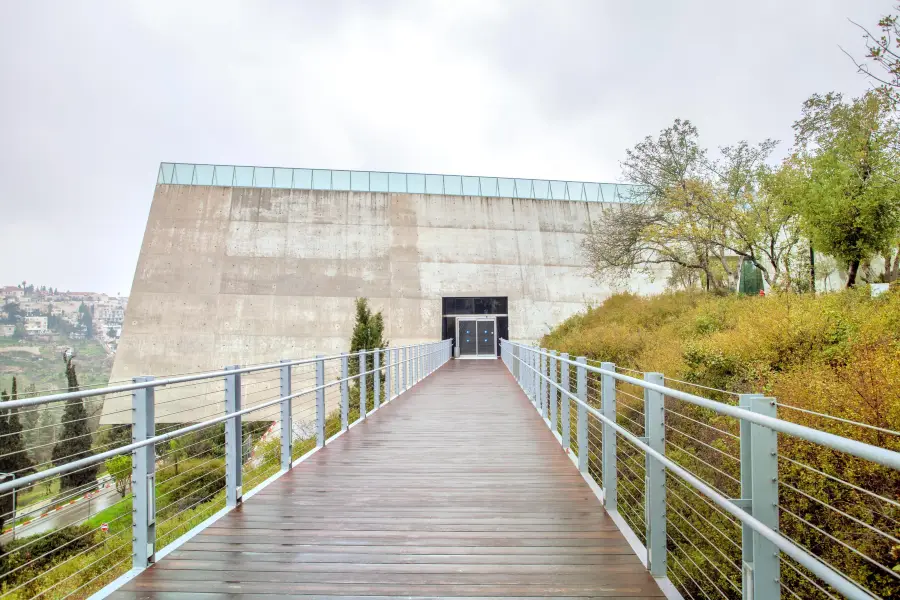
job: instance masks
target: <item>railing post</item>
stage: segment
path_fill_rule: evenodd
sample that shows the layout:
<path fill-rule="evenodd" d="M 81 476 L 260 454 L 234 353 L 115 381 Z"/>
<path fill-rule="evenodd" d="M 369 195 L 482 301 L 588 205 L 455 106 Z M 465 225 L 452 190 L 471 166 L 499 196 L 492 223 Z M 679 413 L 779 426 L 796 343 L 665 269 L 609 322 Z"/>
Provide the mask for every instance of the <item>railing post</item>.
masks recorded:
<path fill-rule="evenodd" d="M 401 358 L 402 374 L 400 393 L 405 392 L 408 388 L 408 370 L 409 372 L 408 363 L 408 356 L 407 354 L 408 350 L 406 346 L 401 349 L 402 360 Z"/>
<path fill-rule="evenodd" d="M 376 409 L 380 408 L 381 400 L 380 395 L 380 359 L 381 349 L 376 348 L 373 353 L 373 367 L 374 373 L 373 382 L 374 404 L 374 408 Z"/>
<path fill-rule="evenodd" d="M 521 384 L 521 367 L 519 362 L 520 352 L 518 346 L 513 346 L 512 348 L 513 360 L 513 374 L 516 380 Z"/>
<path fill-rule="evenodd" d="M 539 364 L 538 355 L 532 347 L 528 347 L 529 357 L 529 379 L 530 397 L 535 408 L 540 412 L 539 383 Z"/>
<path fill-rule="evenodd" d="M 645 514 L 648 569 L 653 577 L 665 577 L 667 573 L 666 568 L 666 473 L 664 465 L 650 456 L 645 456 L 646 485 Z M 659 453 L 665 455 L 665 427 L 664 396 L 660 392 L 644 389 L 645 407 L 645 430 L 648 445 Z M 645 380 L 650 383 L 664 386 L 664 376 L 660 373 L 645 373 Z"/>
<path fill-rule="evenodd" d="M 588 442 L 588 414 L 584 403 L 587 403 L 587 384 L 586 357 L 581 356 L 576 358 L 576 394 L 580 402 L 577 408 L 577 419 L 578 467 L 580 472 L 584 473 L 588 473 L 588 459 L 589 455 Z"/>
<path fill-rule="evenodd" d="M 394 375 L 393 379 L 394 393 L 394 397 L 399 396 L 400 394 L 400 385 L 401 381 L 400 376 L 401 372 L 400 349 L 393 349 L 394 357 Z"/>
<path fill-rule="evenodd" d="M 550 404 L 550 427 L 553 432 L 557 432 L 557 399 L 560 392 L 554 384 L 558 383 L 556 350 L 551 350 L 551 355 L 548 360 L 549 364 L 548 396 L 548 400 Z"/>
<path fill-rule="evenodd" d="M 340 387 L 341 395 L 341 426 L 343 431 L 347 430 L 349 426 L 349 383 L 348 379 L 349 375 L 349 357 L 347 353 L 342 353 L 341 358 L 341 383 Z"/>
<path fill-rule="evenodd" d="M 539 390 L 540 398 L 541 416 L 546 420 L 548 416 L 547 379 L 547 358 L 544 353 L 547 349 L 541 348 L 541 353 L 539 354 L 540 372 Z"/>
<path fill-rule="evenodd" d="M 570 400 L 567 394 L 563 393 L 560 400 L 561 404 L 561 429 L 562 445 L 567 451 L 570 447 Z M 560 356 L 562 360 L 560 363 L 560 377 L 562 389 L 566 392 L 571 392 L 570 383 L 570 366 L 568 362 L 569 357 L 568 353 L 562 353 Z"/>
<path fill-rule="evenodd" d="M 385 395 L 384 402 L 386 403 L 390 401 L 392 397 L 391 391 L 392 375 L 391 371 L 392 367 L 392 352 L 390 348 L 386 348 L 384 353 L 385 359 L 385 383 L 384 387 L 385 391 Z"/>
<path fill-rule="evenodd" d="M 359 371 L 360 375 L 359 384 L 359 401 L 360 419 L 365 419 L 367 410 L 367 381 L 366 372 L 367 368 L 366 351 L 364 349 L 359 351 Z"/>
<path fill-rule="evenodd" d="M 324 355 L 319 354 L 315 363 L 316 400 L 317 446 L 321 448 L 325 446 L 325 391 L 324 387 L 325 382 L 324 373 Z"/>
<path fill-rule="evenodd" d="M 242 500 L 242 419 L 240 415 L 227 419 L 225 425 L 226 457 L 226 507 L 234 507 L 240 504 Z M 227 415 L 241 410 L 241 373 L 236 373 L 225 376 L 225 411 Z M 238 369 L 238 365 L 224 367 L 226 371 Z"/>
<path fill-rule="evenodd" d="M 282 399 L 281 404 L 281 470 L 290 470 L 292 463 L 292 399 L 284 399 L 290 396 L 292 387 L 291 382 L 291 366 L 286 364 L 280 368 L 280 394 Z M 281 360 L 280 362 L 289 364 L 289 360 Z"/>
<path fill-rule="evenodd" d="M 742 420 L 740 424 L 741 492 L 742 499 L 750 501 L 749 513 L 775 531 L 779 531 L 778 508 L 778 475 L 777 433 L 771 429 Z M 742 561 L 743 565 L 742 590 L 744 600 L 762 600 L 766 598 L 779 598 L 781 593 L 779 551 L 774 545 L 744 524 L 742 530 Z M 773 399 L 759 394 L 740 394 L 739 405 L 748 410 L 774 418 L 777 417 L 777 410 Z"/>
<path fill-rule="evenodd" d="M 146 568 L 155 561 L 155 543 L 156 539 L 155 520 L 155 446 L 151 445 L 134 450 L 132 454 L 133 528 L 133 568 Z M 134 390 L 132 394 L 133 415 L 132 442 L 139 442 L 155 436 L 154 387 Z M 151 376 L 133 377 L 133 382 L 138 383 L 154 380 Z"/>
<path fill-rule="evenodd" d="M 601 475 L 604 492 L 604 503 L 607 511 L 617 511 L 617 434 L 610 424 L 603 423 L 601 430 L 602 442 Z M 601 413 L 613 423 L 617 423 L 616 410 L 616 379 L 610 375 L 601 374 Z M 601 369 L 605 371 L 615 372 L 616 368 L 615 364 L 610 362 L 602 362 Z"/>

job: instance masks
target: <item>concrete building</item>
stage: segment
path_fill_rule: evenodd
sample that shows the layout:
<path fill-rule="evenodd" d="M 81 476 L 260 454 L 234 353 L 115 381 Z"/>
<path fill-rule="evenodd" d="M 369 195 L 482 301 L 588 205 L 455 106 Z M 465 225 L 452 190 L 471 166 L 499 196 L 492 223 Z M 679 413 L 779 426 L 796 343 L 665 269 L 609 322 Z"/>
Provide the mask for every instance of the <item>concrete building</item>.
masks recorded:
<path fill-rule="evenodd" d="M 566 317 L 606 298 L 613 290 L 591 279 L 580 245 L 596 217 L 633 193 L 633 186 L 559 181 L 387 173 L 162 164 L 160 170 L 111 377 L 113 382 L 139 375 L 157 376 L 348 350 L 354 322 L 354 299 L 364 297 L 385 316 L 386 337 L 393 345 L 457 336 L 457 328 L 479 330 L 479 341 L 459 339 L 461 354 L 495 354 L 497 336 L 534 341 Z M 651 293 L 663 288 L 666 274 L 652 279 L 638 275 L 619 288 Z"/>
<path fill-rule="evenodd" d="M 0 336 L 5 337 L 11 337 L 15 335 L 15 325 L 9 324 L 0 324 Z"/>
<path fill-rule="evenodd" d="M 40 335 L 49 333 L 48 324 L 48 316 L 24 316 L 24 328 L 26 333 L 36 335 Z"/>

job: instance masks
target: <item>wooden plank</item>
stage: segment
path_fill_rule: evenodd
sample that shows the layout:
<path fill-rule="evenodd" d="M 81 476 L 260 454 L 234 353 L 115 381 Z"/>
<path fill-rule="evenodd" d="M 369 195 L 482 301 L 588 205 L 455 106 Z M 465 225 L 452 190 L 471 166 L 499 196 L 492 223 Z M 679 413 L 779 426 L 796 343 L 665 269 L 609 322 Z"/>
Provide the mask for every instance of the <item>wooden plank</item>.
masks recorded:
<path fill-rule="evenodd" d="M 121 600 L 259 598 L 412 598 L 660 598 L 662 594 L 555 439 L 499 361 L 453 361 L 279 479 L 111 596 Z"/>

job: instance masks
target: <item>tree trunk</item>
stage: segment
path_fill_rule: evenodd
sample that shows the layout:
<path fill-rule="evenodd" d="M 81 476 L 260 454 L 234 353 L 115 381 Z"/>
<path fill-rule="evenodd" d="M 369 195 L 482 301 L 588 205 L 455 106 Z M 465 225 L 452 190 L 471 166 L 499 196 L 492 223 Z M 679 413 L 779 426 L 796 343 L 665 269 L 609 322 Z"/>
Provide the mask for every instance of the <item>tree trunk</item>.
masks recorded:
<path fill-rule="evenodd" d="M 861 262 L 859 259 L 855 259 L 850 262 L 848 270 L 848 278 L 846 287 L 849 289 L 854 287 L 856 283 L 857 274 Z"/>
<path fill-rule="evenodd" d="M 892 268 L 889 271 L 888 276 L 886 279 L 887 282 L 892 282 L 897 281 L 900 276 L 900 247 L 898 247 L 897 255 L 895 255 Z"/>
<path fill-rule="evenodd" d="M 816 290 L 815 258 L 814 249 L 811 242 L 809 248 L 810 272 L 810 289 L 813 294 L 815 294 Z"/>

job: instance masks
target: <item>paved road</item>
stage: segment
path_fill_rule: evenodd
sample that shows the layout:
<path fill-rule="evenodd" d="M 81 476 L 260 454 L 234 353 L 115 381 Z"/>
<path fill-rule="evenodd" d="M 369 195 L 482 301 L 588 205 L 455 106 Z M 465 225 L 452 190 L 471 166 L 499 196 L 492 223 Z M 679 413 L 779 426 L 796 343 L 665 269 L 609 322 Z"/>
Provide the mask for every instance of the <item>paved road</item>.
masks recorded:
<path fill-rule="evenodd" d="M 101 489 L 99 494 L 89 500 L 83 499 L 74 504 L 53 512 L 48 516 L 34 521 L 30 524 L 17 526 L 15 530 L 16 538 L 30 536 L 82 522 L 98 512 L 118 502 L 122 498 L 113 485 L 108 488 Z M 5 544 L 13 539 L 11 531 L 0 536 L 0 545 Z"/>

